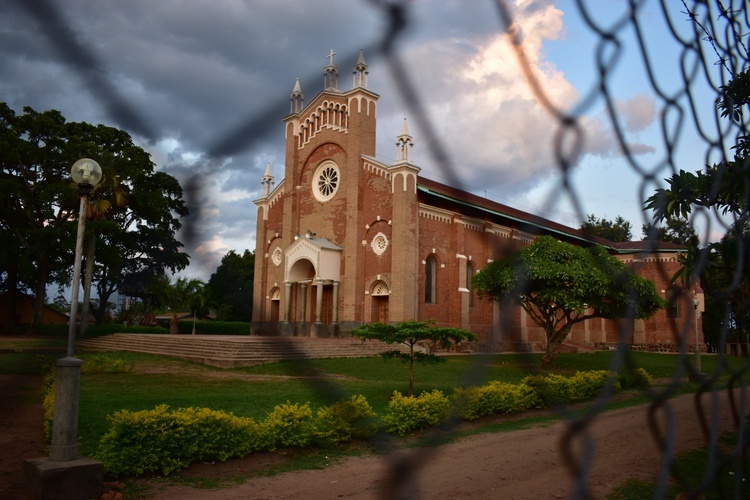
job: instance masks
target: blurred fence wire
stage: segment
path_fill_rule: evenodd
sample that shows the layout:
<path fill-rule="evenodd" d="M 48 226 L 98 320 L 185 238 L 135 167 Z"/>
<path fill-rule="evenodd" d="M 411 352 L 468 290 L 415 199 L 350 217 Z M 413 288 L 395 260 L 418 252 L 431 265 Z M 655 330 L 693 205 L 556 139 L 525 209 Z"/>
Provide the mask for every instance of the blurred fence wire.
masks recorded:
<path fill-rule="evenodd" d="M 733 78 L 748 70 L 748 34 L 750 30 L 750 16 L 747 1 L 618 1 L 617 6 L 627 5 L 619 19 L 598 22 L 593 8 L 597 2 L 580 0 L 573 2 L 583 24 L 598 40 L 590 56 L 594 61 L 599 80 L 580 98 L 574 109 L 564 109 L 554 104 L 548 88 L 534 76 L 524 47 L 523 34 L 515 23 L 513 2 L 496 1 L 497 30 L 509 38 L 519 66 L 535 98 L 557 122 L 556 137 L 552 147 L 561 178 L 556 197 L 567 196 L 574 204 L 582 221 L 581 196 L 569 175 L 580 156 L 583 131 L 580 117 L 596 103 L 603 103 L 627 165 L 641 178 L 641 202 L 645 202 L 662 180 L 682 170 L 696 171 L 706 164 L 732 162 L 736 144 L 748 133 L 747 101 L 734 120 L 723 117 L 717 105 L 712 116 L 697 112 L 706 106 L 696 88 L 708 88 L 717 102 L 723 95 L 723 89 Z M 58 50 L 58 58 L 81 77 L 89 91 L 108 112 L 113 121 L 146 138 L 156 138 L 156 132 L 142 116 L 137 103 L 127 102 L 119 93 L 91 49 L 79 43 L 54 0 L 19 0 L 18 4 L 36 18 L 42 32 Z M 402 60 L 401 43 L 410 26 L 410 1 L 369 0 L 382 14 L 385 26 L 379 39 L 365 51 L 385 59 L 409 112 L 416 120 L 435 163 L 448 184 L 461 186 L 461 174 L 445 148 L 412 82 L 408 67 Z M 619 76 L 615 71 L 625 48 L 638 54 L 659 110 L 664 156 L 647 167 L 629 147 L 614 92 Z M 645 392 L 650 399 L 651 439 L 663 454 L 655 498 L 662 498 L 669 480 L 682 480 L 673 473 L 670 398 L 676 394 L 681 380 L 693 369 L 691 353 L 686 352 L 684 338 L 691 332 L 689 317 L 674 335 L 682 347 L 679 366 L 673 382 Z M 565 433 L 560 438 L 560 453 L 565 457 L 574 483 L 571 498 L 589 498 L 589 472 L 592 466 L 594 442 L 586 429 L 601 415 L 611 398 L 611 387 L 583 412 L 560 411 L 567 424 Z M 720 377 L 730 376 L 729 387 L 743 387 L 739 396 L 732 399 L 739 432 L 733 454 L 744 458 L 746 398 L 742 381 L 747 374 L 747 365 L 733 373 L 721 359 L 727 355 L 722 348 L 719 353 L 718 373 L 709 374 L 695 398 L 697 409 L 710 405 Z M 452 430 L 446 426 L 435 435 L 436 446 L 390 456 L 390 476 L 384 479 L 390 496 L 401 497 L 414 493 L 407 484 L 432 455 L 442 452 L 439 445 Z M 660 79 L 655 56 L 661 48 L 650 46 L 642 28 L 646 16 L 660 15 L 669 33 L 681 48 L 679 56 L 682 71 L 674 75 L 667 86 Z M 248 131 L 256 131 L 277 115 L 278 103 L 272 103 L 264 113 L 247 117 L 242 124 L 216 140 L 211 151 L 216 157 L 249 147 Z M 688 121 L 698 132 L 705 155 L 690 165 L 679 164 L 675 151 Z M 730 458 L 719 450 L 715 436 L 716 418 L 707 419 L 699 412 L 711 464 L 718 471 Z M 632 362 L 624 339 L 612 361 L 612 370 L 618 371 Z M 721 218 L 708 220 L 706 207 L 696 207 L 690 221 L 702 220 L 721 225 Z M 738 287 L 747 273 L 746 263 L 739 258 L 732 287 Z M 731 224 L 748 218 L 747 181 L 742 204 Z M 484 376 L 478 364 L 467 375 L 466 385 L 481 383 Z M 315 386 L 333 398 L 341 395 L 334 383 Z M 192 199 L 199 199 L 200 182 L 192 182 L 185 189 Z M 710 480 L 708 472 L 694 495 L 697 499 Z M 721 495 L 726 498 L 740 495 L 733 485 Z M 723 327 L 719 344 L 726 345 L 729 328 Z M 744 164 L 746 182 L 750 176 L 750 168 Z M 579 445 L 579 453 L 572 453 L 573 443 Z M 689 36 L 685 35 L 685 22 L 690 24 Z M 731 226 L 728 222 L 720 231 L 724 232 Z"/>

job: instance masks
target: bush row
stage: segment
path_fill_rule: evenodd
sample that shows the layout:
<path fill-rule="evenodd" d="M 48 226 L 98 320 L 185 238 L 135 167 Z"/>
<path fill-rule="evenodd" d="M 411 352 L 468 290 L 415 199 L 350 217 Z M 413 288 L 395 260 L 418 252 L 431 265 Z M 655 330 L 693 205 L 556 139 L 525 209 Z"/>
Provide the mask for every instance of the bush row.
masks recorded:
<path fill-rule="evenodd" d="M 123 410 L 110 416 L 110 429 L 102 439 L 97 457 L 111 474 L 118 475 L 136 475 L 157 471 L 168 474 L 197 461 L 225 460 L 254 452 L 289 447 L 326 446 L 372 436 L 380 428 L 377 416 L 365 398 L 359 395 L 319 409 L 314 415 L 309 405 L 287 404 L 277 406 L 261 421 L 203 408 L 189 408 L 170 411 L 165 404 L 154 409 L 135 412 Z M 467 421 L 490 415 L 520 413 L 529 409 L 574 403 L 596 397 L 608 382 L 614 391 L 622 386 L 620 376 L 606 371 L 577 372 L 573 377 L 530 375 L 518 384 L 494 381 L 480 387 L 457 389 L 450 398 L 437 389 L 412 398 L 394 392 L 380 421 L 385 431 L 401 436 L 438 425 L 454 414 Z M 650 376 L 643 370 L 629 380 L 650 381 Z"/>
<path fill-rule="evenodd" d="M 158 471 L 166 475 L 198 461 L 226 460 L 235 457 L 241 457 L 253 452 L 291 447 L 326 446 L 353 439 L 370 437 L 376 430 L 375 413 L 363 396 L 353 397 L 319 409 L 314 417 L 309 405 L 288 404 L 278 405 L 261 423 L 246 417 L 237 417 L 230 413 L 202 408 L 188 408 L 171 411 L 164 404 L 153 409 L 134 412 L 123 410 L 110 416 L 110 429 L 102 438 L 97 458 L 103 462 L 108 472 L 115 475 L 136 475 Z"/>

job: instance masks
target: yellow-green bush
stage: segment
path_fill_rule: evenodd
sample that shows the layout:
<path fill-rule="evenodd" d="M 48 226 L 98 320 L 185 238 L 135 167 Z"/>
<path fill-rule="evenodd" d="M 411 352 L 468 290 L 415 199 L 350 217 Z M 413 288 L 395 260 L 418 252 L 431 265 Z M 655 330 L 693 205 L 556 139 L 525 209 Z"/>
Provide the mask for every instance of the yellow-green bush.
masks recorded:
<path fill-rule="evenodd" d="M 636 368 L 634 369 L 627 369 L 621 374 L 619 379 L 621 384 L 624 389 L 646 387 L 650 385 L 652 381 L 651 375 L 643 368 Z"/>
<path fill-rule="evenodd" d="M 203 408 L 191 408 L 169 411 L 168 405 L 159 405 L 155 409 L 134 412 L 123 410 L 109 416 L 110 429 L 102 438 L 97 456 L 105 465 L 108 472 L 117 475 L 138 475 L 148 472 L 159 471 L 166 475 L 198 461 L 213 460 L 225 460 L 232 457 L 245 455 L 260 448 L 263 442 L 258 424 L 251 418 L 237 417 L 232 414 Z"/>
<path fill-rule="evenodd" d="M 45 378 L 43 403 L 44 417 L 44 435 L 45 443 L 51 444 L 54 410 L 54 399 L 55 387 L 54 376 L 46 377 Z M 49 383 L 45 383 L 49 377 Z"/>
<path fill-rule="evenodd" d="M 450 409 L 450 401 L 440 390 L 434 390 L 430 393 L 424 392 L 416 397 L 406 397 L 395 391 L 386 409 L 386 413 L 382 418 L 382 422 L 386 430 L 391 433 L 402 436 L 416 430 L 422 430 L 437 425 L 448 416 Z"/>
<path fill-rule="evenodd" d="M 261 423 L 261 427 L 267 449 L 271 451 L 281 448 L 290 447 L 304 447 L 309 445 L 315 432 L 312 420 L 312 411 L 307 403 L 301 406 L 287 402 L 286 404 L 278 405 L 268 414 L 265 420 Z"/>
<path fill-rule="evenodd" d="M 616 378 L 612 373 L 604 370 L 599 370 L 595 371 L 577 372 L 569 379 L 571 399 L 571 403 L 583 401 L 596 398 L 611 378 Z M 617 383 L 613 386 L 613 390 L 619 389 L 619 384 Z"/>
<path fill-rule="evenodd" d="M 190 408 L 171 411 L 164 405 L 138 412 L 120 411 L 109 417 L 111 427 L 102 439 L 97 457 L 104 463 L 108 472 L 115 475 L 135 475 L 158 471 L 167 474 L 197 461 L 218 460 L 244 456 L 255 451 L 307 446 L 314 444 L 326 446 L 355 438 L 368 438 L 377 431 L 377 417 L 364 396 L 353 396 L 317 410 L 315 417 L 308 403 L 301 405 L 288 403 L 276 406 L 261 422 L 223 412 L 202 408 Z M 401 436 L 439 424 L 450 415 L 452 400 L 462 419 L 472 420 L 484 416 L 522 412 L 530 408 L 542 408 L 554 404 L 568 404 L 596 397 L 615 374 L 605 371 L 578 372 L 570 377 L 555 375 L 530 375 L 518 384 L 494 381 L 483 386 L 456 390 L 450 400 L 439 389 L 410 398 L 395 391 L 380 421 L 386 431 Z M 45 410 L 51 417 L 54 389 L 54 378 L 50 377 L 50 389 L 45 397 Z M 650 375 L 641 369 L 630 372 L 643 381 L 650 382 Z M 619 389 L 619 382 L 612 388 Z"/>
<path fill-rule="evenodd" d="M 461 419 L 472 420 L 485 416 L 500 414 L 510 414 L 519 413 L 527 410 L 535 404 L 535 393 L 532 388 L 524 384 L 515 384 L 497 381 L 493 381 L 483 386 L 455 390 L 453 397 L 454 401 L 457 406 Z"/>
<path fill-rule="evenodd" d="M 344 399 L 329 406 L 320 408 L 317 412 L 314 424 L 315 429 L 314 434 L 315 442 L 320 445 L 336 444 L 343 441 L 349 441 L 355 438 L 364 439 L 372 436 L 377 430 L 376 414 L 372 409 L 364 396 L 356 395 L 348 399 Z"/>
<path fill-rule="evenodd" d="M 81 368 L 81 372 L 85 374 L 100 373 L 126 373 L 132 370 L 132 365 L 126 363 L 121 359 L 114 359 L 104 355 L 95 355 L 83 361 Z"/>
<path fill-rule="evenodd" d="M 600 371 L 578 372 L 572 377 L 567 377 L 555 374 L 541 375 L 530 375 L 524 378 L 522 383 L 532 388 L 536 394 L 533 407 L 542 408 L 562 404 L 569 404 L 596 397 L 601 391 L 611 376 L 609 372 L 600 369 Z"/>

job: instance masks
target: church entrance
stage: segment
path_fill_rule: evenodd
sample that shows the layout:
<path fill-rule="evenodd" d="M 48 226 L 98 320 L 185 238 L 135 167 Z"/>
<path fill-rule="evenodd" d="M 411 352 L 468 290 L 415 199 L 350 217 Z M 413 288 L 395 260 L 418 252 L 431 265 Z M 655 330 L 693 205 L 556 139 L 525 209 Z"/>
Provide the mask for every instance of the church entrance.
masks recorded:
<path fill-rule="evenodd" d="M 378 281 L 373 284 L 371 291 L 371 309 L 370 318 L 371 322 L 389 323 L 389 302 L 390 290 L 387 284 L 383 281 Z"/>
<path fill-rule="evenodd" d="M 388 316 L 389 296 L 386 295 L 382 296 L 372 296 L 372 316 L 371 321 L 373 322 L 388 323 Z"/>

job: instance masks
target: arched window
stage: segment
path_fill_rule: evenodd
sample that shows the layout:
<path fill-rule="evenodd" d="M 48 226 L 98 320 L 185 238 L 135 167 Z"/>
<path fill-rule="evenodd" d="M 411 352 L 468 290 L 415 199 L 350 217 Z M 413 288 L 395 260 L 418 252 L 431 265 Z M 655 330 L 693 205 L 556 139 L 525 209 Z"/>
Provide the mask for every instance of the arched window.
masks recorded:
<path fill-rule="evenodd" d="M 474 305 L 474 298 L 472 282 L 472 278 L 474 274 L 474 267 L 471 261 L 468 261 L 466 267 L 466 287 L 469 293 L 469 305 L 470 307 Z"/>
<path fill-rule="evenodd" d="M 666 303 L 667 301 L 666 310 L 667 318 L 672 319 L 677 319 L 679 316 L 679 307 L 680 289 L 677 287 L 673 286 L 668 288 L 666 294 Z"/>
<path fill-rule="evenodd" d="M 425 274 L 425 303 L 430 304 L 435 304 L 437 301 L 437 259 L 432 254 L 426 259 Z"/>

